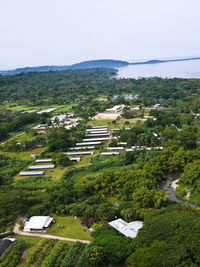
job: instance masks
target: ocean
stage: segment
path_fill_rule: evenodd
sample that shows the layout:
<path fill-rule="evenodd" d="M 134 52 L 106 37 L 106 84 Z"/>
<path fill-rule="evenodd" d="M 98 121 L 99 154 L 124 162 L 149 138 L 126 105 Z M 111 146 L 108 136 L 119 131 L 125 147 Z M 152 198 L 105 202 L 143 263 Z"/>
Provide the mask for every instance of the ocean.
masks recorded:
<path fill-rule="evenodd" d="M 126 67 L 119 68 L 118 71 L 118 78 L 133 78 L 148 77 L 152 77 L 173 78 L 200 78 L 200 60 L 192 60 L 188 61 L 169 62 L 154 64 L 134 65 L 130 65 Z"/>

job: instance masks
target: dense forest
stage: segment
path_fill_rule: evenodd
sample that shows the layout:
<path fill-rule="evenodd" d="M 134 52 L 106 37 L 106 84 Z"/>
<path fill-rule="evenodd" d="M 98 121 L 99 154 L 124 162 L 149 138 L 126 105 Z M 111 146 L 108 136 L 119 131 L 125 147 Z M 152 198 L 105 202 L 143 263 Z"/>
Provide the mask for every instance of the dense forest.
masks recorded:
<path fill-rule="evenodd" d="M 46 247 L 54 247 L 56 253 L 62 251 L 62 266 L 116 266 L 121 263 L 131 266 L 200 266 L 199 249 L 200 236 L 199 225 L 200 187 L 200 156 L 199 137 L 200 79 L 163 79 L 159 78 L 141 79 L 116 79 L 116 70 L 77 70 L 20 74 L 15 76 L 0 76 L 0 140 L 4 140 L 19 131 L 25 131 L 23 137 L 1 144 L 0 167 L 0 233 L 6 232 L 10 224 L 14 224 L 19 217 L 24 216 L 28 217 L 36 215 L 69 216 L 78 217 L 86 227 L 93 227 L 94 235 L 90 246 L 77 243 L 69 247 L 63 243 L 44 243 Z M 120 142 L 127 142 L 127 151 L 106 158 L 99 154 L 107 148 L 107 144 L 101 144 L 87 163 L 72 163 L 63 152 L 68 151 L 84 138 L 86 128 L 96 124 L 90 117 L 116 104 L 123 104 L 127 106 L 119 119 L 102 122 L 107 124 L 111 132 L 115 128 L 119 128 L 117 132 L 113 132 L 108 146 L 115 147 Z M 51 114 L 26 113 L 15 113 L 5 105 L 13 102 L 17 105 L 36 106 L 48 107 L 53 104 L 66 105 L 76 104 L 70 110 L 81 118 L 77 126 L 67 130 L 64 126 L 54 127 L 50 119 Z M 60 171 L 64 170 L 60 179 L 54 179 L 51 174 L 37 177 L 20 177 L 16 175 L 34 160 L 29 156 L 36 151 L 39 158 L 52 157 Z M 135 239 L 125 237 L 109 226 L 108 222 L 120 217 L 127 222 L 138 220 L 143 221 L 144 225 Z M 180 203 L 170 200 L 166 192 L 160 189 L 162 184 L 166 183 L 169 177 L 178 179 L 175 191 Z M 43 123 L 47 125 L 44 135 L 39 135 L 31 126 Z M 140 95 L 133 99 L 125 99 L 124 95 Z M 159 108 L 152 108 L 154 104 L 159 104 Z M 133 107 L 138 107 L 137 112 L 133 111 Z M 107 101 L 100 101 L 101 96 Z M 120 97 L 113 98 L 116 94 Z"/>

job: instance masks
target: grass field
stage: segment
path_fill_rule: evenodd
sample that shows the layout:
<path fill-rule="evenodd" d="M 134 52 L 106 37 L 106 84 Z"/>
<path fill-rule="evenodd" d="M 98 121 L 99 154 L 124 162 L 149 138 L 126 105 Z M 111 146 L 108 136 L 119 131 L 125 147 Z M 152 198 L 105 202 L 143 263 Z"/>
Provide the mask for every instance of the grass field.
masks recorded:
<path fill-rule="evenodd" d="M 74 219 L 74 218 L 70 216 L 62 217 L 56 217 L 54 216 L 55 223 L 51 226 L 48 229 L 47 233 L 49 234 L 66 237 L 68 238 L 72 238 L 86 240 L 92 240 L 92 237 L 90 237 L 89 232 L 89 230 L 85 227 L 83 227 L 80 225 L 81 221 L 80 219 Z M 59 224 L 65 227 L 62 228 L 58 228 L 57 225 Z"/>

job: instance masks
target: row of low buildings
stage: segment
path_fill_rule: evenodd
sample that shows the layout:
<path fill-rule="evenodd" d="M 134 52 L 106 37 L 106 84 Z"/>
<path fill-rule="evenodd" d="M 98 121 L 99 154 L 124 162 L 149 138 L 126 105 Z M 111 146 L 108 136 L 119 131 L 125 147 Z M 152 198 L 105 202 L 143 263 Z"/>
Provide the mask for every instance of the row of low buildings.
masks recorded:
<path fill-rule="evenodd" d="M 18 174 L 21 176 L 39 176 L 44 175 L 45 171 L 46 170 L 50 169 L 54 169 L 55 168 L 55 164 L 49 164 L 52 163 L 52 159 L 50 158 L 48 159 L 35 159 L 35 163 L 38 165 L 33 165 L 29 166 L 27 171 L 22 171 Z"/>
<path fill-rule="evenodd" d="M 69 149 L 73 151 L 74 152 L 67 152 L 64 154 L 67 154 L 69 156 L 76 156 L 93 155 L 94 153 L 93 149 L 94 149 L 99 145 L 106 141 L 111 140 L 110 134 L 108 131 L 108 130 L 107 126 L 94 126 L 94 127 L 86 129 L 85 137 L 87 137 L 88 138 L 83 138 L 82 142 L 78 143 L 76 143 L 76 146 Z"/>

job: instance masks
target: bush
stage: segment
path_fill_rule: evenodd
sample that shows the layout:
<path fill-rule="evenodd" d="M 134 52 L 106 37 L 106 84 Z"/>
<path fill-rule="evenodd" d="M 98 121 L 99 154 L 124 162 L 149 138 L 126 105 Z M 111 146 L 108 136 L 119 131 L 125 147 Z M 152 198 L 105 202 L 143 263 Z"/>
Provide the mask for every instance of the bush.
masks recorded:
<path fill-rule="evenodd" d="M 85 247 L 85 244 L 84 244 L 80 242 L 77 242 L 75 243 L 70 247 L 68 252 L 61 265 L 61 267 L 74 267 L 80 256 Z"/>
<path fill-rule="evenodd" d="M 132 251 L 133 247 L 131 238 L 128 238 L 121 235 L 115 230 L 108 226 L 106 227 L 102 227 L 98 228 L 94 234 L 94 242 L 97 246 L 102 247 L 104 255 L 106 258 L 110 263 L 114 263 L 116 264 L 125 259 Z"/>

